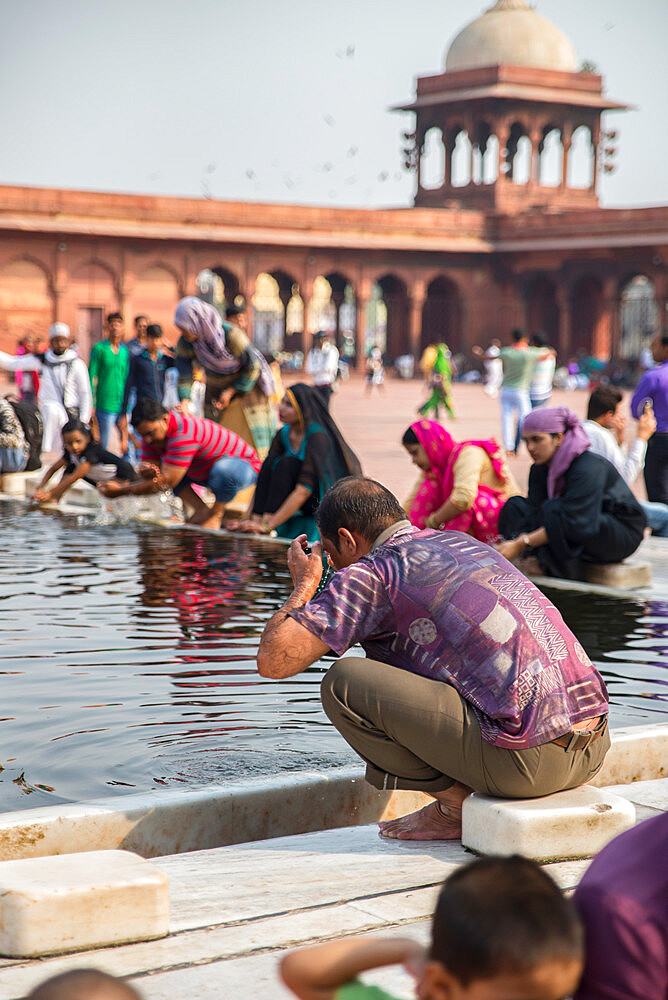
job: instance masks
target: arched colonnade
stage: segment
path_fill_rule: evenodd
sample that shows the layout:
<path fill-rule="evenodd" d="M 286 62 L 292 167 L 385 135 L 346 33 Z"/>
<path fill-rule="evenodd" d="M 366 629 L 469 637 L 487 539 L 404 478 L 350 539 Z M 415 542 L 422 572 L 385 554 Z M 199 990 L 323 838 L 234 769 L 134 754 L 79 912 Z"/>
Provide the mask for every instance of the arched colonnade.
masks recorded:
<path fill-rule="evenodd" d="M 610 348 L 616 358 L 636 356 L 666 315 L 668 282 L 661 269 L 630 267 L 621 262 L 614 269 L 581 263 L 497 278 L 491 268 L 403 266 L 347 267 L 341 263 L 318 272 L 318 265 L 276 264 L 260 257 L 222 257 L 203 250 L 181 259 L 181 266 L 150 251 L 128 262 L 127 256 L 56 250 L 50 254 L 27 252 L 0 254 L 0 346 L 10 350 L 27 331 L 44 335 L 55 318 L 69 322 L 84 357 L 102 333 L 104 316 L 115 308 L 123 311 L 129 335 L 133 315 L 146 313 L 173 337 L 173 311 L 179 297 L 196 291 L 221 303 L 246 302 L 250 334 L 266 353 L 308 351 L 314 332 L 323 328 L 334 336 L 344 357 L 362 368 L 368 347 L 377 342 L 391 362 L 404 353 L 418 358 L 427 343 L 444 339 L 455 354 L 494 336 L 506 338 L 513 325 L 544 331 L 563 359 L 580 351 L 604 357 Z"/>
<path fill-rule="evenodd" d="M 482 187 L 506 181 L 515 185 L 594 190 L 596 177 L 600 131 L 598 120 L 582 120 L 558 121 L 550 118 L 522 117 L 494 120 L 490 118 L 449 117 L 446 121 L 425 121 L 422 134 L 417 137 L 418 148 L 416 160 L 419 191 L 447 191 L 471 186 Z"/>

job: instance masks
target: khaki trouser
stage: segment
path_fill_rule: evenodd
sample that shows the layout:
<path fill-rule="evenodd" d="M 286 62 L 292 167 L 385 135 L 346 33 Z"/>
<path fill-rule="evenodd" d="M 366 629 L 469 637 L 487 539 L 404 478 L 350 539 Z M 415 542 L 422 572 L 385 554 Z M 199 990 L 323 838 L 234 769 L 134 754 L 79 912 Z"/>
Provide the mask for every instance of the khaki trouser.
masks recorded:
<path fill-rule="evenodd" d="M 409 789 L 432 793 L 443 791 L 457 781 L 478 791 L 505 798 L 533 798 L 581 785 L 593 777 L 601 767 L 610 743 L 608 731 L 581 750 L 572 750 L 553 743 L 517 750 L 497 747 L 483 739 L 478 721 L 472 708 L 450 684 L 428 678 L 373 660 L 355 657 L 345 657 L 337 661 L 323 678 L 321 690 L 323 706 L 330 720 L 349 744 L 366 761 L 366 780 L 379 789 Z"/>

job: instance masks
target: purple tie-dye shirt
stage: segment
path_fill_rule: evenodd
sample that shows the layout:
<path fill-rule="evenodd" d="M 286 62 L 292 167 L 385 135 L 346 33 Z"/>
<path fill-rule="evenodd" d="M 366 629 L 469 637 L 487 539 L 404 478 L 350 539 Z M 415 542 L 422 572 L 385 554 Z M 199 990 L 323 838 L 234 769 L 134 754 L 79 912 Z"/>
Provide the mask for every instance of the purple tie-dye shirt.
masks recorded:
<path fill-rule="evenodd" d="M 339 655 L 358 642 L 370 658 L 451 684 L 474 707 L 484 739 L 500 747 L 521 749 L 543 744 L 572 730 L 573 724 L 607 713 L 607 694 L 603 680 L 553 604 L 519 571 L 493 549 L 461 532 L 418 530 L 402 521 L 398 530 L 359 561 L 335 574 L 327 588 L 303 608 L 290 613 L 293 618 Z"/>

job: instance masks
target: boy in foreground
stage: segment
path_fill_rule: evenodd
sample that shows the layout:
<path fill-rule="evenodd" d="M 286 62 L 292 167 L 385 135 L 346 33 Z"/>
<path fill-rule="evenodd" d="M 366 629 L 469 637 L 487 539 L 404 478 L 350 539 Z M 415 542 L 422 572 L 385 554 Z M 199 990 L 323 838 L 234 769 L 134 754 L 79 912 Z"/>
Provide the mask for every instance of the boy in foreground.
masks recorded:
<path fill-rule="evenodd" d="M 352 938 L 301 949 L 286 956 L 281 963 L 281 978 L 300 1000 L 393 1000 L 388 994 L 374 986 L 365 985 L 356 978 L 362 972 L 383 966 L 401 964 L 416 978 L 416 996 L 421 1000 L 562 1000 L 573 995 L 582 974 L 584 949 L 583 931 L 574 906 L 536 864 L 519 856 L 481 859 L 455 871 L 442 885 L 433 920 L 431 946 L 426 950 L 413 940 L 402 938 Z"/>

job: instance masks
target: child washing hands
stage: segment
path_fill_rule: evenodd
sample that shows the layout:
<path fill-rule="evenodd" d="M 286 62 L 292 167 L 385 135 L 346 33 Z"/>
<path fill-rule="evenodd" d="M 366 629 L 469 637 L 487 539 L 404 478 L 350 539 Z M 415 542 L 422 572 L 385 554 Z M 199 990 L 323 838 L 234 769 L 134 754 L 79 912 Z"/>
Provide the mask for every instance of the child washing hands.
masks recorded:
<path fill-rule="evenodd" d="M 82 479 L 94 486 L 110 480 L 132 481 L 136 480 L 136 473 L 130 463 L 105 449 L 99 444 L 93 442 L 90 429 L 78 419 L 70 419 L 62 429 L 64 448 L 63 456 L 48 468 L 32 498 L 34 503 L 57 502 L 75 482 Z M 64 469 L 63 477 L 49 489 L 45 487 L 59 469 Z"/>

